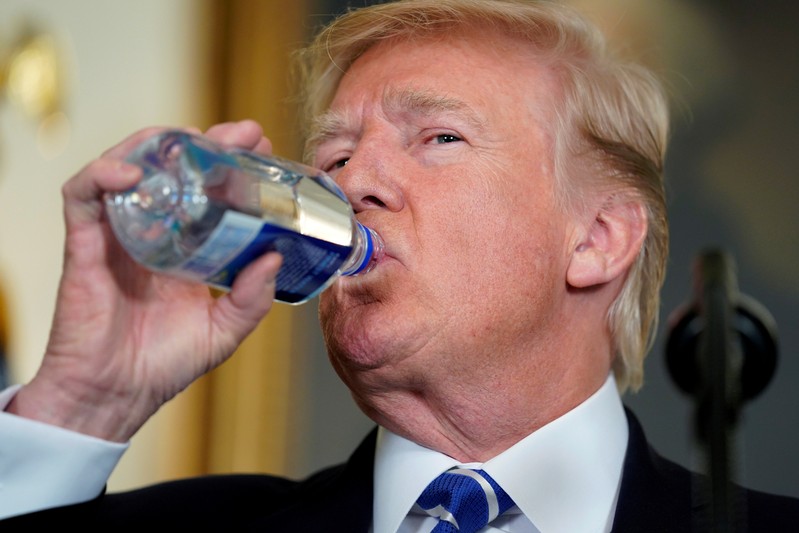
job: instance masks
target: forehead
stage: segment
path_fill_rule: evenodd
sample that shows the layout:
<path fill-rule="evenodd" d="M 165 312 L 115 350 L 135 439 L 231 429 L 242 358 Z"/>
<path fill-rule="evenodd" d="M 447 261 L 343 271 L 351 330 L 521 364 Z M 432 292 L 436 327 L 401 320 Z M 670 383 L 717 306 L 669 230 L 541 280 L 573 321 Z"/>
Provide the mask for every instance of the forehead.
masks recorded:
<path fill-rule="evenodd" d="M 554 77 L 527 42 L 492 31 L 467 32 L 461 31 L 386 40 L 373 46 L 360 56 L 344 74 L 335 93 L 330 109 L 333 115 L 345 114 L 365 105 L 377 105 L 387 112 L 402 110 L 421 111 L 462 112 L 476 117 L 478 112 L 488 112 L 499 107 L 517 113 L 529 110 L 541 110 L 552 105 L 551 95 L 554 88 Z"/>

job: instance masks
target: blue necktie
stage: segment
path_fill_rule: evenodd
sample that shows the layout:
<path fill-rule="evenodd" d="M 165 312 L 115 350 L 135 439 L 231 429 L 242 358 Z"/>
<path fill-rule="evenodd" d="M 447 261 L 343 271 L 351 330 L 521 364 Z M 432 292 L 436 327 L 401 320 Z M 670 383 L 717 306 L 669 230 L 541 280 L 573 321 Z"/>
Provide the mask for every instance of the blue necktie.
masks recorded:
<path fill-rule="evenodd" d="M 460 468 L 454 468 L 440 475 L 429 484 L 417 501 L 418 505 L 432 516 L 439 518 L 439 522 L 431 533 L 475 533 L 515 504 L 513 501 L 485 471 Z"/>

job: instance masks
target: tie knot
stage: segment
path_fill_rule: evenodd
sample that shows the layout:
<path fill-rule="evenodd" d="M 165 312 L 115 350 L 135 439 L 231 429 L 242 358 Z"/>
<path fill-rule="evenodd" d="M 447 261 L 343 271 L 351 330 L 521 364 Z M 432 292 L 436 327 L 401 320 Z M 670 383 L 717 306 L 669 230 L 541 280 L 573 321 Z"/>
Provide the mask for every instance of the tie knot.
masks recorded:
<path fill-rule="evenodd" d="M 440 475 L 429 484 L 417 501 L 418 505 L 430 515 L 439 518 L 439 523 L 431 532 L 436 533 L 453 532 L 466 533 L 473 533 L 481 529 L 498 516 L 514 505 L 513 501 L 485 471 L 460 468 L 453 468 Z"/>

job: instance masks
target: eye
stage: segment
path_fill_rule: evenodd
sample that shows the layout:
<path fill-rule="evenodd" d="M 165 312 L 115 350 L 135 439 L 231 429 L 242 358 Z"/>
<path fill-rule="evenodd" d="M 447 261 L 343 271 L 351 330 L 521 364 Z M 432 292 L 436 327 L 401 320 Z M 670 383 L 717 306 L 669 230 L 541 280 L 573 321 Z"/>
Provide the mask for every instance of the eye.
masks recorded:
<path fill-rule="evenodd" d="M 331 175 L 342 168 L 348 164 L 349 158 L 342 158 L 335 161 L 323 169 L 325 172 Z"/>
<path fill-rule="evenodd" d="M 451 134 L 438 134 L 433 139 L 434 144 L 445 144 L 449 143 L 458 142 L 462 140 L 461 138 L 455 135 Z"/>

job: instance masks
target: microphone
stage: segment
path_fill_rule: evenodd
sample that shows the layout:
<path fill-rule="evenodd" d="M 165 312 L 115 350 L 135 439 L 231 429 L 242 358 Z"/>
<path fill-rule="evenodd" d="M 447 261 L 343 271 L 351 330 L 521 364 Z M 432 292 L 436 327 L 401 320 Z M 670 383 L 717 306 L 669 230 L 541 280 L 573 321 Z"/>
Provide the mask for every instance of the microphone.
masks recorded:
<path fill-rule="evenodd" d="M 708 250 L 700 254 L 695 264 L 693 300 L 676 312 L 672 318 L 666 342 L 666 357 L 669 373 L 679 388 L 693 397 L 695 404 L 695 430 L 700 446 L 706 455 L 707 479 L 701 482 L 696 497 L 708 494 L 710 501 L 707 517 L 713 525 L 713 531 L 728 532 L 737 530 L 741 519 L 735 491 L 730 482 L 730 468 L 733 457 L 732 434 L 743 404 L 760 394 L 766 387 L 775 373 L 777 360 L 776 323 L 767 310 L 753 299 L 739 293 L 734 262 L 728 254 L 718 250 Z"/>
<path fill-rule="evenodd" d="M 726 334 L 731 336 L 730 341 L 737 353 L 738 361 L 730 361 L 732 386 L 738 389 L 741 402 L 749 401 L 763 392 L 775 374 L 778 356 L 777 332 L 776 321 L 766 308 L 753 298 L 738 291 L 734 261 L 726 253 L 716 250 L 708 250 L 701 253 L 695 263 L 694 295 L 693 300 L 679 308 L 670 317 L 666 345 L 666 360 L 669 373 L 678 388 L 688 395 L 696 396 L 709 385 L 708 364 L 701 361 L 700 341 L 714 318 L 706 315 L 712 308 L 707 292 L 722 296 L 729 316 Z"/>

